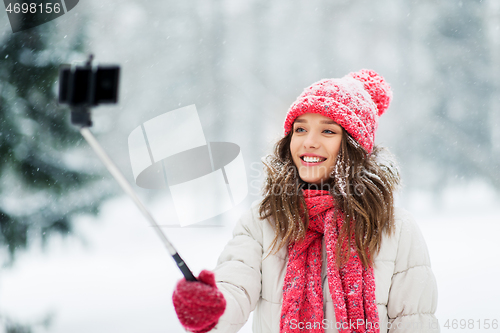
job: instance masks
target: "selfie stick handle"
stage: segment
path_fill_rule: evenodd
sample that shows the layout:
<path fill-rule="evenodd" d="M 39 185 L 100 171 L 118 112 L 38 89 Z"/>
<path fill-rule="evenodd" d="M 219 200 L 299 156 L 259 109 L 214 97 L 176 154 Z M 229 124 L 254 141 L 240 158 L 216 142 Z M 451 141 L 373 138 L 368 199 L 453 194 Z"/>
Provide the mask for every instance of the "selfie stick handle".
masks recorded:
<path fill-rule="evenodd" d="M 180 269 L 186 280 L 191 281 L 197 281 L 191 271 L 183 260 L 179 255 L 176 250 L 167 238 L 154 219 L 147 209 L 142 203 L 135 193 L 127 180 L 109 157 L 91 132 L 88 127 L 81 127 L 80 132 L 104 164 L 108 170 L 116 180 L 125 192 L 129 195 L 157 233 Z"/>

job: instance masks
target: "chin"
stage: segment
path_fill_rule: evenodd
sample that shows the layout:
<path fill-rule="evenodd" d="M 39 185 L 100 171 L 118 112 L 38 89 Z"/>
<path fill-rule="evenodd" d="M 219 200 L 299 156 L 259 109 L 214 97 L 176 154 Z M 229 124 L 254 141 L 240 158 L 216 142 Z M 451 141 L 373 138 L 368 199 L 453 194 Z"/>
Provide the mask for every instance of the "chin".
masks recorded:
<path fill-rule="evenodd" d="M 302 181 L 310 184 L 316 184 L 320 185 L 322 181 L 322 179 L 315 178 L 301 177 Z M 325 183 L 325 181 L 322 182 Z"/>
<path fill-rule="evenodd" d="M 311 180 L 307 179 L 304 179 L 304 183 L 305 182 L 309 184 L 316 184 L 318 185 L 322 182 L 319 180 L 314 180 L 316 179 Z"/>

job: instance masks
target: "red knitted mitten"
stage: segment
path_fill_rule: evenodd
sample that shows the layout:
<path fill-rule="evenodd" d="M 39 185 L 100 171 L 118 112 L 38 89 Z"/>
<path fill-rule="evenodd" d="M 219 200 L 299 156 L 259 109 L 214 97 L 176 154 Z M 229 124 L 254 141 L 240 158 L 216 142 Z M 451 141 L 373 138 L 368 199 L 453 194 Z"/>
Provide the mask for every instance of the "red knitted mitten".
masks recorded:
<path fill-rule="evenodd" d="M 213 329 L 224 312 L 226 306 L 226 302 L 221 292 L 217 289 L 214 274 L 204 269 L 200 274 L 197 281 L 188 281 L 184 278 L 178 282 L 172 297 L 174 306 L 179 320 L 185 329 L 197 333 L 204 333 Z"/>

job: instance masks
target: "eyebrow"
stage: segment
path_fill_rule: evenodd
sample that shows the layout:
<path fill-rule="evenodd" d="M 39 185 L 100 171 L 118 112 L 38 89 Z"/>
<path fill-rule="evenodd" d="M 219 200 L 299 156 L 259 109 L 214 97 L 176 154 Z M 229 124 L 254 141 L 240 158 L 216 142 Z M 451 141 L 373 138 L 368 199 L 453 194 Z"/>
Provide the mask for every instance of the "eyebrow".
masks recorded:
<path fill-rule="evenodd" d="M 333 124 L 338 125 L 335 121 L 331 120 L 323 120 L 319 122 L 322 124 Z M 307 123 L 307 120 L 303 119 L 296 119 L 295 122 L 298 123 Z"/>

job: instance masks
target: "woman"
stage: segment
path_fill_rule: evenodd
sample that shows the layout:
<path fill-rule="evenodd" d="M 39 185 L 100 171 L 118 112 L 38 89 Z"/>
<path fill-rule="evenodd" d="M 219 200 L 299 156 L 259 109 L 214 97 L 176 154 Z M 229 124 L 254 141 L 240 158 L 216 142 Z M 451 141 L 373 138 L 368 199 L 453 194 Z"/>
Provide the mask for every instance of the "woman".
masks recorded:
<path fill-rule="evenodd" d="M 263 200 L 253 204 L 249 212 L 242 217 L 235 228 L 232 239 L 221 254 L 214 272 L 202 271 L 198 282 L 179 281 L 173 296 L 174 306 L 182 325 L 193 332 L 235 332 L 243 326 L 253 310 L 253 332 L 439 332 L 439 325 L 434 315 L 437 302 L 437 290 L 425 242 L 416 224 L 408 213 L 394 206 L 393 194 L 399 183 L 399 174 L 386 150 L 375 146 L 374 139 L 379 117 L 388 108 L 392 95 L 390 87 L 380 75 L 370 70 L 362 70 L 339 79 L 324 79 L 306 88 L 289 109 L 284 123 L 285 135 L 276 145 L 274 154 L 266 159 L 267 176 Z"/>

